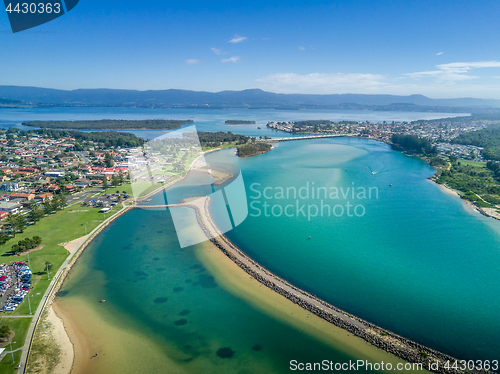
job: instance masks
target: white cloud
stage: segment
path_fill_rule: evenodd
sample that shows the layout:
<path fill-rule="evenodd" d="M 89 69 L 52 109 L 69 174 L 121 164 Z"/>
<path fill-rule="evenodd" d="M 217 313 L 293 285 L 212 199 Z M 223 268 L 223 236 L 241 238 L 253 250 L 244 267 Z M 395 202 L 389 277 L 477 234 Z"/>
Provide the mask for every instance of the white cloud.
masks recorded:
<path fill-rule="evenodd" d="M 435 55 L 441 55 L 445 52 L 440 52 Z"/>
<path fill-rule="evenodd" d="M 349 74 L 335 73 L 331 74 L 321 73 L 315 73 L 303 75 L 292 73 L 277 73 L 256 80 L 262 83 L 266 89 L 282 92 L 319 93 L 339 93 L 362 92 L 367 93 L 379 90 L 386 86 L 386 78 L 384 75 L 372 74 Z"/>
<path fill-rule="evenodd" d="M 232 57 L 225 59 L 221 60 L 221 62 L 226 63 L 235 63 L 239 61 L 240 61 L 240 56 L 232 56 Z"/>
<path fill-rule="evenodd" d="M 201 61 L 197 59 L 189 59 L 185 60 L 185 63 L 189 65 L 195 65 L 201 63 Z"/>
<path fill-rule="evenodd" d="M 304 51 L 306 48 L 304 46 L 300 46 L 297 48 L 301 51 Z"/>
<path fill-rule="evenodd" d="M 467 74 L 473 69 L 488 68 L 500 68 L 500 62 L 496 61 L 481 61 L 479 62 L 458 62 L 445 64 L 441 64 L 436 66 L 438 70 L 426 71 L 405 74 L 405 76 L 412 78 L 420 78 L 433 77 L 440 81 L 444 81 L 449 82 L 469 80 L 479 78 L 476 76 Z"/>
<path fill-rule="evenodd" d="M 211 50 L 214 54 L 219 55 L 223 55 L 227 53 L 221 50 L 222 49 L 215 48 L 211 48 Z"/>
<path fill-rule="evenodd" d="M 228 41 L 229 43 L 233 44 L 240 43 L 244 41 L 248 40 L 248 38 L 243 36 L 235 35 L 232 39 Z"/>

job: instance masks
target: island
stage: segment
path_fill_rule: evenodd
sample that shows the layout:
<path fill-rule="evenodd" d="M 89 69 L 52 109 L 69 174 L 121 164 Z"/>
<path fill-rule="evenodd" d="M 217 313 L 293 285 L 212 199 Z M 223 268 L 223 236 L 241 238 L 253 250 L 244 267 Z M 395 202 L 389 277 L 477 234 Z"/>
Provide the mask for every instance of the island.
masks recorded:
<path fill-rule="evenodd" d="M 21 123 L 25 126 L 51 129 L 74 130 L 83 130 L 130 129 L 177 129 L 186 124 L 193 123 L 193 120 L 114 120 L 104 119 L 102 120 L 90 120 L 68 121 L 29 121 Z"/>
<path fill-rule="evenodd" d="M 250 143 L 252 144 L 247 144 L 237 147 L 237 156 L 242 157 L 247 157 L 256 155 L 268 152 L 272 149 L 272 145 L 268 143 Z"/>
<path fill-rule="evenodd" d="M 253 124 L 257 123 L 255 121 L 241 120 L 226 120 L 225 123 L 226 124 L 234 125 L 239 124 Z"/>

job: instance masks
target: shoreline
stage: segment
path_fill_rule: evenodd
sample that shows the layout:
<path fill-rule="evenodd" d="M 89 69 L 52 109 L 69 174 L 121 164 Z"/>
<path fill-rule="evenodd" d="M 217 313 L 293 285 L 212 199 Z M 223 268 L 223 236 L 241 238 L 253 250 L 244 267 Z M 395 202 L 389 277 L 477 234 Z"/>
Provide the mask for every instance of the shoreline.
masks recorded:
<path fill-rule="evenodd" d="M 213 237 L 210 241 L 218 250 L 247 274 L 274 293 L 299 306 L 304 310 L 335 326 L 360 338 L 372 345 L 394 356 L 409 362 L 423 363 L 425 368 L 431 362 L 440 361 L 439 373 L 461 373 L 461 371 L 453 369 L 446 370 L 441 366 L 448 360 L 454 362 L 456 359 L 407 339 L 348 313 L 294 286 L 261 266 L 241 251 L 221 233 L 211 218 L 208 207 L 209 199 L 204 197 L 202 206 L 188 202 L 178 205 L 194 208 L 199 225 L 208 237 Z M 52 293 L 51 304 L 54 300 L 55 293 L 59 290 L 70 270 L 87 245 L 110 223 L 120 216 L 136 206 L 132 205 L 124 206 L 125 207 L 114 215 L 94 233 L 88 237 L 71 259 L 71 263 L 61 276 Z M 186 178 L 189 172 L 185 176 L 159 188 L 137 201 L 141 201 Z M 453 190 L 433 181 L 445 191 L 456 196 L 461 196 Z M 191 165 L 207 153 L 215 151 L 219 149 L 214 149 L 202 153 Z M 73 358 L 74 364 L 77 356 L 75 351 Z M 489 373 L 484 370 L 480 372 Z"/>
<path fill-rule="evenodd" d="M 434 371 L 440 373 L 462 373 L 462 371 L 451 368 L 446 370 L 443 366 L 447 361 L 454 362 L 458 360 L 450 356 L 419 344 L 344 311 L 296 287 L 263 267 L 245 254 L 220 232 L 210 216 L 209 209 L 209 198 L 205 198 L 203 208 L 198 204 L 185 204 L 195 210 L 198 222 L 207 237 L 213 237 L 210 241 L 226 256 L 246 273 L 263 285 L 297 305 L 330 323 L 364 340 L 372 345 L 408 362 L 415 363 L 421 363 L 426 367 L 434 362 L 439 361 L 439 369 Z M 482 370 L 475 372 L 490 373 L 489 371 Z"/>
<path fill-rule="evenodd" d="M 486 217 L 496 220 L 500 221 L 500 213 L 497 212 L 495 208 L 483 208 L 478 206 L 469 200 L 462 197 L 457 190 L 453 189 L 446 185 L 438 183 L 430 177 L 429 180 L 439 187 L 444 193 L 454 196 L 459 197 L 463 201 L 465 206 L 469 208 Z"/>
<path fill-rule="evenodd" d="M 63 244 L 75 244 L 74 242 L 78 241 L 78 247 L 74 246 L 73 249 L 76 251 L 70 253 L 65 262 L 67 261 L 66 267 L 64 267 L 64 262 L 59 269 L 60 274 L 54 276 L 53 280 L 54 284 L 48 293 L 45 301 L 42 305 L 38 318 L 31 323 L 35 323 L 32 335 L 26 337 L 25 343 L 26 347 L 26 360 L 20 372 L 24 373 L 30 365 L 30 361 L 33 342 L 35 340 L 43 313 L 52 308 L 57 294 L 71 270 L 85 249 L 102 231 L 105 228 L 116 219 L 128 211 L 132 207 L 123 205 L 122 209 L 118 211 L 112 216 L 103 222 L 89 234 L 83 237 L 77 239 L 72 242 Z M 61 323 L 63 328 L 67 333 L 66 326 L 61 318 L 52 320 L 60 326 L 59 322 Z M 75 347 L 68 334 L 66 334 L 73 347 Z M 72 362 L 75 362 L 75 353 L 73 348 L 73 357 Z M 68 349 L 63 350 L 67 355 L 69 351 Z"/>

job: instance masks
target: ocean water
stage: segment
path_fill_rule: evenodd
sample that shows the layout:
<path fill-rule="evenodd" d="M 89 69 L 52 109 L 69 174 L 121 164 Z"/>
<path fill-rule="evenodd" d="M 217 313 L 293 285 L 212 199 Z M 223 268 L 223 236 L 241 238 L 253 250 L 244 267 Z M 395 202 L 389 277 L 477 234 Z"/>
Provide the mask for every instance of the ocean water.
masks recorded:
<path fill-rule="evenodd" d="M 434 172 L 425 162 L 393 151 L 384 143 L 360 139 L 338 138 L 281 143 L 269 153 L 239 160 L 230 149 L 213 153 L 207 157 L 210 162 L 232 162 L 243 171 L 250 213 L 243 223 L 226 235 L 255 260 L 292 283 L 347 311 L 411 339 L 459 358 L 491 360 L 499 359 L 500 313 L 500 223 L 466 208 L 460 199 L 445 193 L 427 179 Z M 146 333 L 168 355 L 192 372 L 199 372 L 198 361 L 209 367 L 208 372 L 242 372 L 251 365 L 255 372 L 283 372 L 291 356 L 310 360 L 327 357 L 340 362 L 350 358 L 255 309 L 217 284 L 195 255 L 199 246 L 180 249 L 168 212 L 144 211 L 129 212 L 106 229 L 85 252 L 65 286 L 62 299 L 70 302 L 74 298 L 92 303 L 105 297 L 108 301 L 100 306 L 112 323 Z M 230 131 L 247 135 L 286 136 L 264 128 L 267 122 L 302 119 L 401 120 L 444 117 L 444 114 L 427 113 L 321 111 L 211 110 L 158 110 L 135 108 L 51 108 L 26 110 L 0 109 L 0 127 L 21 127 L 22 120 L 191 118 L 200 131 Z M 188 179 L 175 187 L 175 199 L 207 193 Z M 225 119 L 256 120 L 256 125 L 229 126 L 224 124 Z M 222 359 L 216 355 L 217 349 L 229 347 L 237 353 L 230 359 Z M 143 130 L 135 133 L 146 138 L 157 137 L 161 132 Z M 162 203 L 165 199 L 157 194 L 151 203 Z M 256 345 L 263 347 L 259 351 L 251 349 Z"/>
<path fill-rule="evenodd" d="M 199 260 L 196 252 L 204 250 L 203 245 L 180 249 L 169 210 L 132 210 L 109 225 L 84 252 L 59 294 L 58 303 L 71 306 L 74 301 L 83 302 L 98 311 L 102 319 L 120 329 L 138 332 L 161 351 L 184 373 L 288 373 L 290 360 L 301 362 L 319 362 L 326 359 L 336 362 L 347 362 L 354 357 L 341 353 L 280 321 L 268 316 L 222 288 Z M 123 356 L 112 357 L 116 364 L 112 372 L 148 373 L 155 372 L 167 372 L 168 368 L 147 355 L 151 352 L 139 352 L 142 340 L 138 339 L 136 348 L 126 354 L 138 355 L 132 367 L 122 367 Z M 181 208 L 186 220 L 195 221 L 193 210 Z M 111 356 L 117 353 L 105 347 L 99 354 Z M 221 357 L 220 348 L 233 353 L 233 357 Z M 96 327 L 86 326 L 90 331 Z M 97 303 L 104 298 L 106 303 Z"/>
<path fill-rule="evenodd" d="M 208 162 L 232 163 L 241 169 L 245 181 L 249 214 L 245 221 L 226 235 L 252 258 L 288 281 L 349 312 L 413 340 L 461 359 L 496 360 L 500 355 L 498 340 L 500 333 L 500 286 L 498 268 L 500 261 L 500 222 L 482 216 L 466 206 L 459 198 L 446 193 L 427 179 L 434 171 L 423 161 L 394 151 L 384 143 L 363 139 L 338 138 L 279 143 L 270 153 L 242 159 L 235 156 L 233 150 L 223 150 L 207 155 Z M 182 309 L 205 307 L 204 300 L 216 309 L 214 315 L 223 310 L 231 310 L 245 320 L 267 318 L 257 313 L 249 317 L 248 306 L 213 285 L 210 276 L 194 260 L 191 247 L 180 250 L 168 217 L 153 211 L 134 211 L 121 218 L 95 242 L 82 259 L 96 258 L 90 268 L 105 274 L 115 295 L 105 293 L 112 301 L 120 289 L 121 297 L 111 303 L 159 329 L 164 323 L 170 330 L 178 315 L 163 312 L 170 304 L 155 305 L 155 299 L 164 297 L 173 300 L 183 296 Z M 210 192 L 194 183 L 201 177 L 194 173 L 170 191 L 176 202 L 186 196 L 199 196 Z M 194 322 L 199 330 L 217 340 L 220 332 L 213 333 L 213 323 Z M 286 336 L 292 347 L 305 347 L 301 340 L 289 340 L 288 333 L 276 332 L 276 340 Z M 139 303 L 131 301 L 129 295 L 149 290 Z M 89 289 L 72 283 L 69 295 L 77 290 L 83 295 Z M 164 338 L 177 344 L 179 326 L 172 335 L 166 334 Z M 151 204 L 164 203 L 163 194 L 157 194 Z M 246 335 L 232 328 L 234 339 Z M 222 343 L 243 349 L 236 340 L 231 343 Z M 305 357 L 316 357 L 314 352 L 306 351 Z M 315 352 L 322 351 L 309 341 Z M 220 212 L 212 210 L 216 220 Z M 271 357 L 283 357 L 274 352 Z"/>
<path fill-rule="evenodd" d="M 233 109 L 161 109 L 139 108 L 113 108 L 101 107 L 77 108 L 69 107 L 63 108 L 4 109 L 0 109 L 0 128 L 14 127 L 24 129 L 31 129 L 22 125 L 22 121 L 47 120 L 87 120 L 110 119 L 128 119 L 132 120 L 149 119 L 192 119 L 198 131 L 227 131 L 248 136 L 288 137 L 292 134 L 280 132 L 265 128 L 268 121 L 288 121 L 321 119 L 337 121 L 341 120 L 364 121 L 410 121 L 420 119 L 429 119 L 467 115 L 458 113 L 401 112 L 321 110 L 292 110 L 246 109 L 237 108 Z M 143 138 L 151 139 L 163 135 L 166 131 L 154 130 L 123 130 L 127 132 L 131 132 Z M 226 125 L 224 121 L 234 119 L 256 121 L 256 124 L 244 125 Z"/>
<path fill-rule="evenodd" d="M 241 168 L 245 180 L 250 214 L 243 223 L 227 234 L 230 240 L 256 261 L 292 283 L 349 312 L 420 343 L 462 359 L 496 360 L 500 355 L 500 325 L 498 321 L 500 314 L 500 222 L 482 216 L 468 207 L 457 197 L 447 194 L 427 179 L 434 171 L 425 162 L 392 150 L 384 143 L 369 140 L 342 138 L 281 143 L 269 153 L 241 160 L 227 151 L 214 152 L 207 158 L 213 162 L 231 161 Z M 325 195 L 321 189 L 313 198 L 313 187 L 326 187 L 328 191 L 345 191 L 347 196 Z M 302 187 L 302 198 L 292 196 L 294 188 L 298 194 Z M 356 188 L 354 197 L 348 188 Z M 289 189 L 289 197 L 280 193 Z M 328 209 L 320 204 L 331 206 L 330 217 Z M 350 215 L 346 206 L 351 203 Z M 309 197 L 305 196 L 309 184 Z"/>

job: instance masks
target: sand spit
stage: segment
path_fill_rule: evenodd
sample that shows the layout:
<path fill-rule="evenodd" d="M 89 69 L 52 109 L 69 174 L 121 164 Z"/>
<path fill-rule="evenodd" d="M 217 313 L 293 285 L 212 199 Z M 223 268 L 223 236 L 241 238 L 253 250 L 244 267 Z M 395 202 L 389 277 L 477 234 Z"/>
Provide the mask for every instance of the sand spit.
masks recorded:
<path fill-rule="evenodd" d="M 211 219 L 209 212 L 209 197 L 186 205 L 196 210 L 197 219 L 202 229 L 209 238 L 214 237 L 210 241 L 243 270 L 259 282 L 297 305 L 323 319 L 363 339 L 373 345 L 400 358 L 413 363 L 422 363 L 424 368 L 430 368 L 430 364 L 438 362 L 438 368 L 430 371 L 441 373 L 463 373 L 459 370 L 445 367 L 446 362 L 454 363 L 460 360 L 436 351 L 391 332 L 346 312 L 296 287 L 264 268 L 247 256 L 231 243 L 218 229 Z M 489 373 L 486 369 L 476 372 Z"/>

